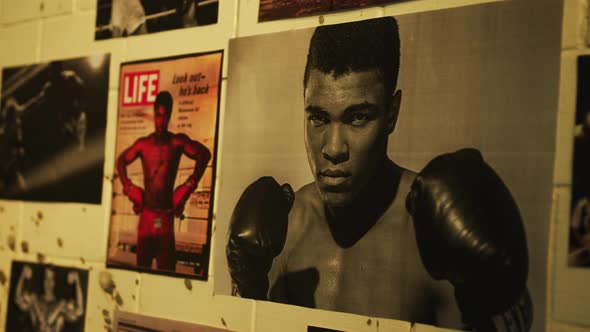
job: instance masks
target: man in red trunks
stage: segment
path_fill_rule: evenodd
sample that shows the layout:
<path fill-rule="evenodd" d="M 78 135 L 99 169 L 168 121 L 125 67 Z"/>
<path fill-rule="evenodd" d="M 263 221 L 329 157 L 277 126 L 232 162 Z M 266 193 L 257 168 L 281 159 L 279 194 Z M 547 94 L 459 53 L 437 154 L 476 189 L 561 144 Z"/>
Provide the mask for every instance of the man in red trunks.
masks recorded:
<path fill-rule="evenodd" d="M 197 188 L 197 184 L 201 178 L 211 157 L 209 150 L 199 142 L 191 140 L 187 135 L 168 132 L 168 125 L 172 110 L 173 100 L 171 94 L 166 91 L 162 91 L 157 95 L 154 105 L 154 112 L 155 132 L 140 138 L 136 141 L 119 156 L 117 163 L 117 170 L 124 188 L 124 192 L 132 202 L 135 213 L 140 214 L 137 244 L 137 266 L 150 268 L 153 259 L 156 258 L 158 269 L 175 270 L 176 262 L 175 251 L 174 216 L 181 216 L 186 202 L 192 192 Z M 182 185 L 174 189 L 174 185 L 180 160 L 183 154 L 196 161 L 194 171 Z M 141 158 L 144 182 L 144 189 L 134 185 L 128 177 L 126 171 L 126 166 L 137 159 Z"/>

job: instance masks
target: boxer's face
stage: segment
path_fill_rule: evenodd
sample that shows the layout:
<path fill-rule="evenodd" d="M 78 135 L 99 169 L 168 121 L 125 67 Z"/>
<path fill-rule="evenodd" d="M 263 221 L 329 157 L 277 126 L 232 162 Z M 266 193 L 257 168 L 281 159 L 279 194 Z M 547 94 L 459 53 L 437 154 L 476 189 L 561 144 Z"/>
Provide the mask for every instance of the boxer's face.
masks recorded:
<path fill-rule="evenodd" d="M 355 197 L 367 184 L 386 156 L 387 140 L 395 125 L 399 103 L 399 96 L 392 98 L 386 94 L 378 70 L 351 72 L 335 78 L 330 73 L 326 74 L 312 68 L 304 95 L 305 117 L 305 140 L 308 158 L 316 185 L 324 202 L 330 207 L 343 207 L 349 205 Z"/>
<path fill-rule="evenodd" d="M 167 132 L 168 125 L 169 121 L 169 114 L 167 114 L 165 107 L 161 105 L 158 105 L 155 110 L 154 120 L 155 122 L 155 127 L 156 133 L 160 135 L 166 132 Z"/>

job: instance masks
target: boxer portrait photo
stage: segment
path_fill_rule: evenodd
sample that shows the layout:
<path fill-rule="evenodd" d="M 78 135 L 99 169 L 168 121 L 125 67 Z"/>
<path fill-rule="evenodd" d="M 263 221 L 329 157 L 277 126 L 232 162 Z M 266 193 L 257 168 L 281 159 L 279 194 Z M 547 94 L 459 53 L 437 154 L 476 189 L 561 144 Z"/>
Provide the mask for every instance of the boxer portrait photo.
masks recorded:
<path fill-rule="evenodd" d="M 25 262 L 14 261 L 12 265 L 11 274 L 10 291 L 5 331 L 40 332 L 83 332 L 85 319 L 88 276 L 88 272 L 80 269 Z"/>
<path fill-rule="evenodd" d="M 100 205 L 102 196 L 104 152 L 110 58 L 109 54 L 97 54 L 91 56 L 2 69 L 2 84 L 0 108 L 0 198 L 42 201 L 91 203 Z"/>
<path fill-rule="evenodd" d="M 554 132 L 554 107 L 556 96 L 543 82 L 557 78 L 557 72 L 531 72 L 521 64 L 559 58 L 559 52 L 538 48 L 535 53 L 521 46 L 514 34 L 497 32 L 503 29 L 526 32 L 531 28 L 516 19 L 503 19 L 516 8 L 502 3 L 338 24 L 231 40 L 226 107 L 216 230 L 221 246 L 216 247 L 215 293 L 374 317 L 393 319 L 465 330 L 490 331 L 535 331 L 543 329 L 546 273 L 544 254 L 547 249 Z"/>
<path fill-rule="evenodd" d="M 139 35 L 177 29 L 208 25 L 218 23 L 219 0 L 97 0 L 97 10 L 95 39 L 98 40 Z"/>
<path fill-rule="evenodd" d="M 222 60 L 223 51 L 174 57 L 121 64 L 120 91 L 116 151 L 116 177 L 113 190 L 112 214 L 107 264 L 111 266 L 191 276 L 206 279 L 209 263 L 210 232 L 214 192 L 215 168 L 215 158 Z"/>

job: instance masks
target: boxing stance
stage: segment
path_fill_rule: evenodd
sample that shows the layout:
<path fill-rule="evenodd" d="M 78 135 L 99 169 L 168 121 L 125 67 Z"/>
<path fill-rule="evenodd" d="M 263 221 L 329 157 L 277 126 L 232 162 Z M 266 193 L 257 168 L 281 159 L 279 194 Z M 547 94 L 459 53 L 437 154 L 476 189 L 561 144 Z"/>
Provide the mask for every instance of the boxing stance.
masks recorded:
<path fill-rule="evenodd" d="M 31 279 L 33 275 L 31 266 L 25 265 L 19 278 L 15 294 L 15 303 L 20 310 L 29 314 L 32 325 L 35 331 L 40 332 L 61 332 L 66 322 L 76 322 L 81 318 L 84 312 L 84 298 L 80 283 L 78 272 L 74 271 L 69 272 L 67 278 L 67 282 L 75 287 L 75 300 L 58 299 L 55 295 L 54 291 L 55 287 L 55 274 L 53 270 L 49 268 L 45 268 L 43 283 L 43 294 L 38 294 L 27 292 L 24 288 L 24 282 Z"/>
<path fill-rule="evenodd" d="M 175 270 L 176 264 L 174 227 L 174 216 L 182 216 L 186 202 L 191 194 L 195 191 L 211 157 L 209 150 L 199 142 L 191 140 L 186 134 L 175 134 L 168 131 L 168 125 L 172 111 L 173 101 L 169 92 L 163 90 L 157 95 L 154 105 L 155 132 L 136 141 L 119 156 L 117 163 L 117 170 L 123 186 L 123 190 L 133 204 L 134 213 L 140 214 L 137 243 L 137 265 L 141 267 L 150 267 L 153 259 L 156 259 L 158 269 Z M 183 184 L 174 189 L 174 185 L 180 160 L 183 154 L 196 161 L 194 171 Z M 138 158 L 142 161 L 144 189 L 137 186 L 127 177 L 126 166 Z"/>
<path fill-rule="evenodd" d="M 68 146 L 75 146 L 78 151 L 84 151 L 85 147 L 87 122 L 86 117 L 84 87 L 84 83 L 78 74 L 71 70 L 64 70 L 61 62 L 56 61 L 49 64 L 47 74 L 47 80 L 37 94 L 30 98 L 26 102 L 20 103 L 13 97 L 8 98 L 0 115 L 0 139 L 5 138 L 12 151 L 6 165 L 4 172 L 9 180 L 5 183 L 0 182 L 0 191 L 12 191 L 15 184 L 19 191 L 27 190 L 29 185 L 27 181 L 26 168 L 43 162 L 59 153 Z M 25 114 L 35 112 L 31 117 L 34 121 L 25 121 Z M 52 172 L 58 177 L 60 169 L 52 168 Z M 44 149 L 30 150 L 31 146 L 40 146 Z M 37 124 L 43 124 L 42 131 L 36 132 L 41 127 Z"/>
<path fill-rule="evenodd" d="M 311 40 L 304 77 L 305 145 L 314 181 L 293 194 L 288 184 L 281 186 L 272 178 L 264 177 L 251 184 L 240 197 L 232 216 L 226 253 L 235 295 L 317 308 L 459 328 L 471 328 L 484 331 L 525 331 L 531 327 L 532 306 L 526 286 L 528 256 L 523 225 L 516 205 L 502 181 L 475 150 L 466 150 L 434 159 L 419 175 L 394 163 L 387 155 L 387 143 L 397 121 L 402 93 L 396 89 L 399 66 L 399 34 L 396 21 L 391 17 L 374 20 L 317 28 Z"/>

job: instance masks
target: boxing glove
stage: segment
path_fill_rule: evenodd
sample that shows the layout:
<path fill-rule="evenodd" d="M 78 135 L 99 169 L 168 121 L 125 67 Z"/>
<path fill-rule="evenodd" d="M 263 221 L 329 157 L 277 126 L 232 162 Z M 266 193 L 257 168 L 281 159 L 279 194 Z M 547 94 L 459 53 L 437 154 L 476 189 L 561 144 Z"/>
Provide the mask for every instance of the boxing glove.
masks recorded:
<path fill-rule="evenodd" d="M 273 260 L 283 249 L 287 234 L 288 216 L 294 200 L 294 192 L 288 184 L 281 186 L 271 177 L 262 177 L 247 187 L 240 197 L 232 214 L 229 229 L 229 238 L 226 249 L 229 271 L 232 279 L 233 293 L 238 296 L 255 299 L 266 299 L 269 285 L 267 275 L 270 270 Z"/>
<path fill-rule="evenodd" d="M 130 182 L 124 185 L 124 194 L 127 195 L 133 204 L 133 209 L 135 214 L 138 214 L 142 212 L 144 205 L 144 192 L 141 188 L 134 185 Z"/>
<path fill-rule="evenodd" d="M 191 194 L 196 188 L 197 182 L 193 176 L 190 176 L 185 183 L 176 188 L 173 194 L 173 205 L 174 211 L 176 216 L 180 217 L 183 213 L 186 203 Z"/>
<path fill-rule="evenodd" d="M 442 155 L 435 158 L 416 176 L 406 200 L 406 207 L 413 220 L 416 239 L 423 265 L 431 276 L 438 280 L 444 279 L 452 283 L 455 289 L 455 298 L 467 327 L 480 331 L 490 331 L 503 330 L 497 324 L 509 324 L 499 320 L 514 320 L 508 331 L 529 331 L 532 320 L 532 305 L 526 285 L 528 270 L 528 253 L 525 233 L 519 210 L 509 190 L 492 168 L 486 163 L 478 150 L 464 149 L 456 152 Z"/>

